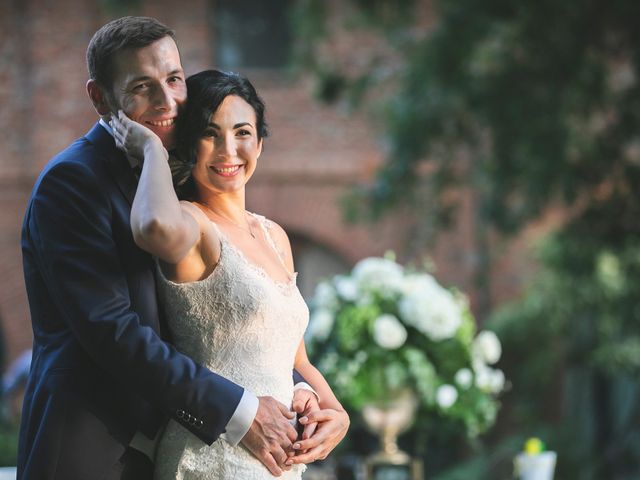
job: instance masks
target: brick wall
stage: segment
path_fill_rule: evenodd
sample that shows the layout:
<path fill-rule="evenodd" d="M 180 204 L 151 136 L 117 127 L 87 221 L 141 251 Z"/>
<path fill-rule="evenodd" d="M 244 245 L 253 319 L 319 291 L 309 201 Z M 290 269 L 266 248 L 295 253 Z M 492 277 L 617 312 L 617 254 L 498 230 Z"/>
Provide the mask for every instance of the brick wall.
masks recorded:
<path fill-rule="evenodd" d="M 351 265 L 364 256 L 381 254 L 390 249 L 397 250 L 401 259 L 431 253 L 439 267 L 439 275 L 445 282 L 456 284 L 470 293 L 475 303 L 476 290 L 471 280 L 476 264 L 472 224 L 474 208 L 471 200 L 465 202 L 460 222 L 452 231 L 442 236 L 432 250 L 415 244 L 415 216 L 395 212 L 380 224 L 350 226 L 343 224 L 338 201 L 354 181 L 367 178 L 383 158 L 382 147 L 363 114 L 350 114 L 341 109 L 319 105 L 311 97 L 311 84 L 305 79 L 294 80 L 284 72 L 246 71 L 265 99 L 272 136 L 267 139 L 257 172 L 248 189 L 248 207 L 280 223 L 295 237 L 317 245 L 336 256 L 336 264 Z M 22 276 L 19 243 L 19 230 L 26 200 L 36 175 L 51 156 L 90 128 L 96 117 L 85 92 L 86 72 L 83 56 L 92 33 L 111 17 L 94 2 L 75 0 L 18 0 L 0 3 L 0 126 L 5 135 L 0 136 L 0 266 L 0 307 L 10 360 L 31 344 L 29 317 Z M 175 29 L 187 75 L 212 66 L 212 36 L 207 26 L 207 0 L 185 0 L 178 2 L 161 0 L 143 3 L 141 13 L 157 17 Z M 492 275 L 492 297 L 498 302 L 517 294 L 531 265 L 522 253 L 528 241 L 524 239 L 500 250 Z"/>

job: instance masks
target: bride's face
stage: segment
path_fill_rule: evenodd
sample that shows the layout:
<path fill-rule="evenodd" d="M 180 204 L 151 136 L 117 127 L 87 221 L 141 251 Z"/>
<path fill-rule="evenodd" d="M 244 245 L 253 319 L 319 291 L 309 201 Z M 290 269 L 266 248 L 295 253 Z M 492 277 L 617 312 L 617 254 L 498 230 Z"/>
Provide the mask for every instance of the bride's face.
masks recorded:
<path fill-rule="evenodd" d="M 243 189 L 249 179 L 253 174 L 262 149 L 262 139 L 258 138 L 256 127 L 256 115 L 254 109 L 241 97 L 234 95 L 230 95 L 225 98 L 216 111 L 212 114 L 207 128 L 203 136 L 198 142 L 196 153 L 197 160 L 193 172 L 194 181 L 202 187 L 220 193 L 236 192 Z"/>

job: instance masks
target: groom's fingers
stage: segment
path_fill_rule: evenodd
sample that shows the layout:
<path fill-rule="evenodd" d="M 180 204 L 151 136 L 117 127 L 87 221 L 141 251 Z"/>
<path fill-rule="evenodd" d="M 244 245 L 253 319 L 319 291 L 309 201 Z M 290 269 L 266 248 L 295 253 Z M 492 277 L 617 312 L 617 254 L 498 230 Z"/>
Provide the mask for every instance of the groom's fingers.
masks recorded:
<path fill-rule="evenodd" d="M 274 476 L 278 477 L 282 475 L 283 471 L 278 465 L 271 453 L 265 450 L 262 454 L 257 455 L 258 459 L 263 463 Z"/>
<path fill-rule="evenodd" d="M 287 408 L 283 403 L 278 402 L 278 406 L 283 415 L 289 419 L 293 419 L 295 417 L 295 413 Z"/>

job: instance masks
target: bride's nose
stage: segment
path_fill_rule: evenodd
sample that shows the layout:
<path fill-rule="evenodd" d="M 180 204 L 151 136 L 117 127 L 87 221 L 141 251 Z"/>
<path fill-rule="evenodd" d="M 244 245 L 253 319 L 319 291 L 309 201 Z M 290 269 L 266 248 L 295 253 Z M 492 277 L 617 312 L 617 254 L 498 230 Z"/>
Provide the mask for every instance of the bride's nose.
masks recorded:
<path fill-rule="evenodd" d="M 237 149 L 235 138 L 233 136 L 221 135 L 216 149 L 216 153 L 218 157 L 225 158 L 232 158 L 236 155 Z"/>

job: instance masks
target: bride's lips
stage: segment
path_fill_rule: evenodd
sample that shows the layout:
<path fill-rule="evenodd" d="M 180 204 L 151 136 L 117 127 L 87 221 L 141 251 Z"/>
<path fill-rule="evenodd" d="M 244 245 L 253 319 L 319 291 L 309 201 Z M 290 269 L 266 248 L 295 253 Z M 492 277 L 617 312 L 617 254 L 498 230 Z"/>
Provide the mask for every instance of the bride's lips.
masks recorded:
<path fill-rule="evenodd" d="M 217 174 L 221 176 L 228 177 L 232 177 L 238 174 L 243 165 L 239 164 L 222 164 L 218 165 L 211 165 L 209 168 Z"/>

